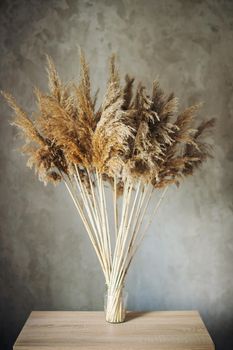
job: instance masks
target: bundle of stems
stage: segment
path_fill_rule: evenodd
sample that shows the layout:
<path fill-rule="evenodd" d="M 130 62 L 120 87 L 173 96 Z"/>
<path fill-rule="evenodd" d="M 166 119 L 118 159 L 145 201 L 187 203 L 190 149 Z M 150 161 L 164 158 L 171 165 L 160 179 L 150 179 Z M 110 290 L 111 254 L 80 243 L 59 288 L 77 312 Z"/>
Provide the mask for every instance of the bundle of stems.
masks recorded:
<path fill-rule="evenodd" d="M 108 290 L 107 295 L 108 300 L 106 312 L 108 321 L 113 322 L 121 322 L 125 315 L 122 303 L 122 289 L 124 285 L 125 277 L 133 257 L 137 250 L 165 194 L 167 186 L 162 192 L 146 225 L 142 225 L 146 213 L 155 188 L 150 184 L 143 184 L 140 179 L 134 183 L 129 179 L 125 180 L 124 188 L 122 198 L 119 198 L 117 194 L 117 178 L 114 178 L 114 184 L 112 192 L 112 206 L 107 204 L 106 186 L 104 183 L 102 174 L 96 170 L 91 172 L 87 169 L 85 169 L 89 182 L 90 191 L 88 191 L 86 186 L 82 182 L 79 170 L 76 166 L 72 178 L 64 178 L 64 182 L 78 212 L 81 218 L 94 248 L 103 272 Z M 110 231 L 109 212 L 112 208 L 114 212 L 114 232 Z"/>
<path fill-rule="evenodd" d="M 62 84 L 52 60 L 48 57 L 49 94 L 35 89 L 38 108 L 35 120 L 31 119 L 10 94 L 2 93 L 15 113 L 13 124 L 23 131 L 26 141 L 21 151 L 29 156 L 27 166 L 34 167 L 40 178 L 45 184 L 49 181 L 56 183 L 63 181 L 83 222 L 98 259 L 104 275 L 107 287 L 106 319 L 110 322 L 123 322 L 125 314 L 123 290 L 126 275 L 130 265 L 170 184 L 178 185 L 181 179 L 193 173 L 210 155 L 210 146 L 202 140 L 203 132 L 215 125 L 213 119 L 201 122 L 196 128 L 192 126 L 199 106 L 191 106 L 177 115 L 177 98 L 172 94 L 166 96 L 159 86 L 158 82 L 153 81 L 151 97 L 140 82 L 134 94 L 133 87 L 134 79 L 126 74 L 124 86 L 121 85 L 119 73 L 116 67 L 114 54 L 110 60 L 110 73 L 106 91 L 102 104 L 96 110 L 97 93 L 92 98 L 89 70 L 84 54 L 80 52 L 81 71 L 79 84 Z M 154 199 L 154 192 L 160 194 L 148 220 L 144 219 Z M 114 221 L 110 222 L 110 211 L 114 212 Z M 111 203 L 108 201 L 111 192 Z"/>

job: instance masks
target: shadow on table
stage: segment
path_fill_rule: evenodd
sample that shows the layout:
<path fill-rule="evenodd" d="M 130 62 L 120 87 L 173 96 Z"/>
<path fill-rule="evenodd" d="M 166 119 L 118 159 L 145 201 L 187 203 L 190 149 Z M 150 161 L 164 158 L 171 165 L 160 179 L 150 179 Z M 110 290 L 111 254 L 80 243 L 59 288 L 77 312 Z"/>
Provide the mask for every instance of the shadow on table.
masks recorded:
<path fill-rule="evenodd" d="M 151 312 L 149 311 L 142 312 L 128 311 L 125 318 L 125 322 L 127 322 L 134 319 L 139 318 Z"/>

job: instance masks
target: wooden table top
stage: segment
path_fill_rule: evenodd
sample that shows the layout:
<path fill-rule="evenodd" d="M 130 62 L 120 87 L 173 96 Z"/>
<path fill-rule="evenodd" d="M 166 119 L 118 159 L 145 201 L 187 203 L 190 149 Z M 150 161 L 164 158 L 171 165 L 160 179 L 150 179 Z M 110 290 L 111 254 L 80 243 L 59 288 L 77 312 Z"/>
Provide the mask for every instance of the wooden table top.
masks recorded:
<path fill-rule="evenodd" d="M 111 324 L 106 322 L 104 312 L 80 311 L 33 311 L 28 319 L 17 340 L 14 346 L 14 350 L 44 349 L 49 350 L 122 350 L 150 350 L 154 349 L 159 350 L 210 350 L 214 349 L 214 345 L 200 316 L 197 311 L 173 311 L 151 312 L 131 312 L 127 314 L 126 322 L 119 324 Z"/>

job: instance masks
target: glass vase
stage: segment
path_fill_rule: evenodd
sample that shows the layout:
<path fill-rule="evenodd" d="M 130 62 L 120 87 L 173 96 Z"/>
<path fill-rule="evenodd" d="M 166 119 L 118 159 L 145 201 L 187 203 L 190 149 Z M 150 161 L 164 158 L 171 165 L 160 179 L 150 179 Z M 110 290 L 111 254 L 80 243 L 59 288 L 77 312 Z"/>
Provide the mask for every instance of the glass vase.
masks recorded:
<path fill-rule="evenodd" d="M 112 323 L 121 323 L 125 321 L 126 311 L 127 305 L 128 293 L 122 288 L 115 291 L 116 290 L 111 290 L 111 288 L 109 288 L 106 293 L 104 299 L 104 307 L 105 311 L 106 321 Z"/>

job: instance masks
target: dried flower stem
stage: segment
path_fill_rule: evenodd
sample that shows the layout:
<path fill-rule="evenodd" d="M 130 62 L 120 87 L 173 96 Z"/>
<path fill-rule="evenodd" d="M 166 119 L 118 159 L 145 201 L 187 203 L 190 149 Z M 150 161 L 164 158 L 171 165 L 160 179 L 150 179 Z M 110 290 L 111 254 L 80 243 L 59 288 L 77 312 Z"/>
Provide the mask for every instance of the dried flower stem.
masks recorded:
<path fill-rule="evenodd" d="M 83 211 L 81 205 L 78 201 L 77 198 L 75 198 L 70 187 L 67 182 L 68 181 L 64 181 L 66 187 L 71 197 L 80 216 L 82 220 L 87 232 L 95 251 L 99 261 L 102 268 L 102 270 L 105 276 L 105 279 L 108 280 L 108 277 L 105 270 L 102 259 L 99 249 L 98 245 L 97 245 L 92 232 L 91 227 L 90 227 Z"/>
<path fill-rule="evenodd" d="M 118 214 L 117 197 L 117 179 L 115 174 L 114 176 L 114 180 L 113 195 L 114 211 L 114 215 L 115 231 L 115 240 L 117 240 L 118 230 Z"/>
<path fill-rule="evenodd" d="M 111 245 L 111 240 L 108 219 L 108 208 L 106 202 L 106 195 L 102 177 L 98 172 L 91 172 L 87 170 L 90 186 L 89 192 L 82 182 L 78 168 L 75 166 L 75 173 L 73 177 L 73 183 L 65 180 L 65 184 L 70 195 L 79 213 L 98 258 L 105 277 L 106 283 L 108 287 L 108 294 L 111 301 L 108 306 L 107 315 L 108 320 L 119 322 L 123 314 L 123 307 L 119 298 L 122 298 L 122 290 L 126 273 L 139 245 L 147 230 L 152 220 L 154 214 L 160 205 L 166 191 L 164 191 L 157 204 L 150 219 L 147 224 L 143 233 L 139 235 L 143 220 L 147 211 L 149 203 L 152 197 L 153 189 L 149 184 L 142 184 L 141 179 L 135 184 L 126 179 L 122 198 L 120 226 L 116 232 L 116 239 L 114 248 Z M 117 197 L 113 194 L 114 213 L 116 213 Z M 83 209 L 80 201 L 74 191 L 75 185 L 83 203 Z M 115 227 L 115 231 L 117 226 L 116 221 L 119 219 L 114 214 Z"/>
<path fill-rule="evenodd" d="M 108 266 L 105 253 L 103 250 L 103 236 L 101 232 L 101 223 L 99 222 L 99 218 L 95 215 L 95 211 L 85 186 L 83 186 L 79 173 L 78 169 L 76 167 L 76 173 L 74 176 L 77 186 L 82 198 L 84 206 L 86 210 L 87 214 L 87 219 L 89 219 L 92 226 L 92 228 L 94 232 L 96 240 L 96 244 L 98 247 L 102 260 L 105 272 L 105 274 L 109 275 L 108 268 Z"/>

